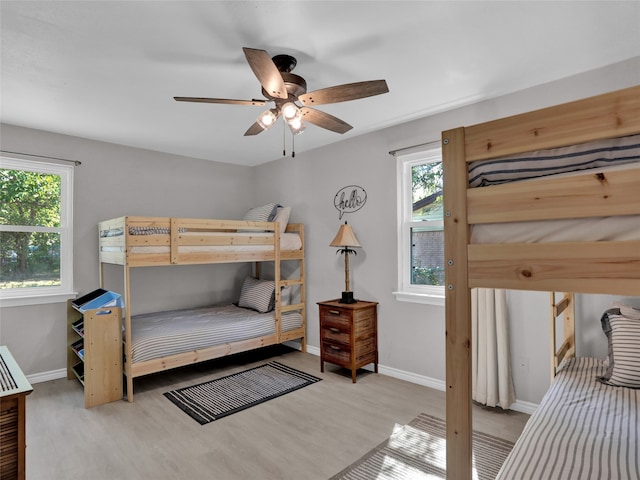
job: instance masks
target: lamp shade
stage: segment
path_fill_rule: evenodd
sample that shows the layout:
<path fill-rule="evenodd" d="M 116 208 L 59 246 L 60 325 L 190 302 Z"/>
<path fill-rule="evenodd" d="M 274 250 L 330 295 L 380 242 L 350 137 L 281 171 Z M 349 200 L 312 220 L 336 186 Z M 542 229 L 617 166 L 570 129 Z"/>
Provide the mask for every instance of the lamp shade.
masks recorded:
<path fill-rule="evenodd" d="M 333 247 L 362 247 L 358 240 L 351 226 L 345 222 L 340 228 L 336 236 L 329 245 Z"/>

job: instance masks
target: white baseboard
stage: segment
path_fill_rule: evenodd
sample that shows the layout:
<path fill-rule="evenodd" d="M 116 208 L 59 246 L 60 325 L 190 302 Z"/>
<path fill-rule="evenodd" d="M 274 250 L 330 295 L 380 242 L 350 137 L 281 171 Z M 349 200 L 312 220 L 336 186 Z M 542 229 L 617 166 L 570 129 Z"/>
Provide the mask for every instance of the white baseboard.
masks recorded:
<path fill-rule="evenodd" d="M 539 405 L 534 403 L 524 401 L 516 400 L 510 407 L 510 409 L 518 412 L 525 413 L 530 415 L 533 414 Z"/>
<path fill-rule="evenodd" d="M 306 350 L 307 352 L 308 353 L 316 356 L 320 356 L 320 349 L 317 347 L 311 346 L 307 346 Z"/>
<path fill-rule="evenodd" d="M 378 365 L 379 373 L 385 375 L 438 390 L 445 391 L 446 384 L 445 381 L 389 367 L 382 365 Z M 516 400 L 510 407 L 511 410 L 527 414 L 531 414 L 537 409 L 538 405 L 530 402 Z M 307 353 L 318 356 L 320 355 L 320 348 L 312 346 L 307 346 Z M 294 343 L 288 346 L 299 349 L 300 345 Z M 373 370 L 373 367 L 364 367 L 368 370 Z"/>
<path fill-rule="evenodd" d="M 47 381 L 54 380 L 62 378 L 66 378 L 67 374 L 67 369 L 60 369 L 58 370 L 54 370 L 52 371 L 39 373 L 26 376 L 27 380 L 32 384 L 39 383 Z"/>
<path fill-rule="evenodd" d="M 445 382 L 441 380 L 381 365 L 379 365 L 379 373 L 385 375 L 445 392 Z M 66 378 L 67 373 L 65 368 L 53 371 L 40 373 L 27 376 L 27 380 L 32 384 L 57 379 Z M 517 400 L 511 405 L 510 409 L 521 413 L 532 414 L 537 408 L 539 404 Z M 306 351 L 310 354 L 320 357 L 320 348 L 313 346 L 307 346 Z M 285 342 L 285 345 L 300 350 L 301 346 L 299 342 Z M 367 370 L 373 370 L 373 367 L 366 367 Z"/>

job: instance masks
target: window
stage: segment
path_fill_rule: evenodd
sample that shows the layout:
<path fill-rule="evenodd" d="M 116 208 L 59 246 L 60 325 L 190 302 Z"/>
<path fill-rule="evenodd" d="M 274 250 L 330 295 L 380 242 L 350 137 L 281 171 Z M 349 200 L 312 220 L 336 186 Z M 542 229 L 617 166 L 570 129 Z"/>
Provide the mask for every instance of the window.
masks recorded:
<path fill-rule="evenodd" d="M 394 292 L 398 300 L 444 305 L 444 236 L 442 195 L 443 184 L 441 147 L 438 147 L 397 156 L 398 200 L 398 292 Z"/>
<path fill-rule="evenodd" d="M 72 205 L 73 167 L 52 163 L 36 162 L 1 156 L 0 161 L 0 297 L 3 306 L 12 306 L 63 301 L 73 296 L 72 267 Z"/>

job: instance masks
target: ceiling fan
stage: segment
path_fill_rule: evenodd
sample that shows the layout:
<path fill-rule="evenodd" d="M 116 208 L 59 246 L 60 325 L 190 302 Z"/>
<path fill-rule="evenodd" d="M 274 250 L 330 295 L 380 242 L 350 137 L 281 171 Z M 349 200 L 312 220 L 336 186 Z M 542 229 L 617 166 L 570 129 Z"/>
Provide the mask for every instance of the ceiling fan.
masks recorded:
<path fill-rule="evenodd" d="M 245 136 L 256 135 L 269 128 L 282 116 L 294 135 L 305 130 L 305 121 L 337 133 L 343 134 L 352 129 L 351 125 L 336 117 L 311 107 L 311 106 L 343 102 L 383 94 L 389 91 L 385 80 L 366 81 L 340 85 L 307 92 L 307 85 L 305 79 L 291 72 L 297 64 L 297 60 L 289 55 L 277 55 L 272 57 L 264 50 L 243 47 L 243 51 L 249 65 L 262 86 L 262 94 L 267 98 L 246 100 L 194 97 L 174 97 L 175 101 L 190 102 L 228 104 L 261 106 L 273 101 L 276 105 L 262 113 L 254 124 L 245 132 Z"/>

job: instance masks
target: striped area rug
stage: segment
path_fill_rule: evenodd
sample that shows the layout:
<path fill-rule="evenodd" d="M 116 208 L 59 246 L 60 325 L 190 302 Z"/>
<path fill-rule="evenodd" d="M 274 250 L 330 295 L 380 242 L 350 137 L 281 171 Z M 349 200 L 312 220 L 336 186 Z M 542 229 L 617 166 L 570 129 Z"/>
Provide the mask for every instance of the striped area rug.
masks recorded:
<path fill-rule="evenodd" d="M 168 399 L 202 425 L 206 424 L 232 414 L 307 386 L 321 380 L 316 377 L 274 361 L 267 364 L 200 384 L 179 389 L 164 393 Z"/>
<path fill-rule="evenodd" d="M 397 426 L 388 440 L 372 450 L 356 462 L 331 478 L 330 480 L 420 480 L 446 478 L 446 460 L 445 421 L 423 413 L 405 426 Z M 504 461 L 513 447 L 513 443 L 493 436 L 474 431 L 472 439 L 474 456 L 473 461 L 473 478 L 480 480 L 494 480 Z"/>

